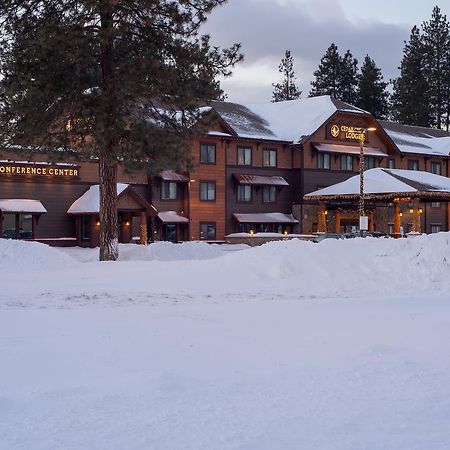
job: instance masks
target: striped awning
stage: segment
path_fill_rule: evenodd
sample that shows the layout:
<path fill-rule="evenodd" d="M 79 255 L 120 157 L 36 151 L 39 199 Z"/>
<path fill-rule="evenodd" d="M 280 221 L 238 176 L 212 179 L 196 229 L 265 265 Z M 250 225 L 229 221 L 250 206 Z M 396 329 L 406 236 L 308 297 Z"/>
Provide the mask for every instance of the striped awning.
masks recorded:
<path fill-rule="evenodd" d="M 288 186 L 289 184 L 283 177 L 279 176 L 266 176 L 243 174 L 234 174 L 234 178 L 238 181 L 239 184 L 262 185 L 279 186 Z"/>

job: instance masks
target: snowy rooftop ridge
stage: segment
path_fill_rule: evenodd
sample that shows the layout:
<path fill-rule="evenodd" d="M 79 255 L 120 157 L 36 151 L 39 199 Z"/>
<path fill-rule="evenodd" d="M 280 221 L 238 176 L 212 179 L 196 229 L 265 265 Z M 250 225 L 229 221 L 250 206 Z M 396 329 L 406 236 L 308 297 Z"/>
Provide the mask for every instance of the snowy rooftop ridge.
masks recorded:
<path fill-rule="evenodd" d="M 395 169 L 374 168 L 364 172 L 364 194 L 385 195 L 400 193 L 408 193 L 412 194 L 423 193 L 439 193 L 450 194 L 450 179 L 445 177 L 426 172 L 418 171 Z M 327 187 L 305 195 L 306 199 L 321 197 L 346 196 L 359 196 L 360 183 L 360 179 L 359 175 L 355 175 L 347 180 Z"/>
<path fill-rule="evenodd" d="M 361 114 L 370 114 L 361 109 L 335 99 L 330 96 L 319 96 L 307 98 L 274 103 L 242 104 L 215 101 L 211 103 L 212 107 L 235 132 L 241 138 L 272 140 L 297 143 L 301 141 L 303 137 L 311 135 L 328 119 L 337 111 L 343 111 Z"/>

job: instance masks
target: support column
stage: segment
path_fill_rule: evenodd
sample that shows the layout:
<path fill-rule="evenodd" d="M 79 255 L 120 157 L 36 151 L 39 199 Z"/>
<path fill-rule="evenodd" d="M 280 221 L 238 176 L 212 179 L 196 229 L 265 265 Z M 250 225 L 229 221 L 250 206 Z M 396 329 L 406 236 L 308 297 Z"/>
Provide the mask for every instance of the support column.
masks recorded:
<path fill-rule="evenodd" d="M 3 235 L 3 223 L 4 217 L 1 211 L 0 212 L 0 239 Z"/>
<path fill-rule="evenodd" d="M 400 236 L 401 218 L 400 214 L 401 214 L 400 206 L 400 202 L 394 202 L 394 226 L 393 233 L 394 237 L 398 237 Z"/>
<path fill-rule="evenodd" d="M 335 233 L 338 234 L 341 232 L 341 211 L 337 209 L 335 213 Z"/>
<path fill-rule="evenodd" d="M 147 245 L 147 216 L 146 212 L 141 212 L 140 217 L 140 242 L 139 240 L 140 245 Z"/>
<path fill-rule="evenodd" d="M 321 202 L 319 203 L 318 212 L 318 232 L 321 233 L 326 233 L 327 231 L 327 222 L 326 224 L 327 213 L 325 203 Z"/>
<path fill-rule="evenodd" d="M 371 211 L 369 215 L 369 232 L 374 232 L 376 228 L 375 226 L 376 214 L 375 210 L 373 211 Z"/>
<path fill-rule="evenodd" d="M 420 202 L 418 198 L 413 200 L 413 218 L 412 231 L 416 233 L 420 233 L 421 231 L 421 227 L 420 206 Z"/>

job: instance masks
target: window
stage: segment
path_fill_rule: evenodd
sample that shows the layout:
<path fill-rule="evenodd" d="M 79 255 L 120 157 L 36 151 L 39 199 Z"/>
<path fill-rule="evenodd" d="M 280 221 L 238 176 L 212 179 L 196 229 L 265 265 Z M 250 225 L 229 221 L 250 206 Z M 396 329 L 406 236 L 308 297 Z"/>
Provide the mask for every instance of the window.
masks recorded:
<path fill-rule="evenodd" d="M 266 203 L 272 203 L 276 202 L 277 193 L 276 186 L 264 186 L 263 189 L 263 202 Z"/>
<path fill-rule="evenodd" d="M 391 158 L 389 160 L 388 158 L 388 163 L 387 167 L 390 169 L 395 169 L 395 159 Z"/>
<path fill-rule="evenodd" d="M 276 167 L 277 165 L 277 153 L 276 149 L 264 149 L 263 152 L 263 166 L 266 167 Z"/>
<path fill-rule="evenodd" d="M 200 200 L 203 201 L 215 201 L 216 197 L 216 183 L 214 182 L 201 181 L 200 184 Z"/>
<path fill-rule="evenodd" d="M 388 234 L 390 235 L 394 234 L 394 225 L 393 223 L 389 223 L 388 226 Z"/>
<path fill-rule="evenodd" d="M 252 187 L 249 185 L 238 185 L 237 192 L 237 201 L 240 202 L 250 202 L 252 198 Z"/>
<path fill-rule="evenodd" d="M 364 160 L 365 164 L 365 169 L 371 169 L 375 168 L 376 164 L 375 157 L 373 156 L 366 156 Z"/>
<path fill-rule="evenodd" d="M 417 160 L 408 160 L 408 170 L 412 170 L 417 171 L 419 170 L 419 161 Z"/>
<path fill-rule="evenodd" d="M 432 208 L 439 208 L 441 207 L 441 203 L 439 202 L 432 202 L 431 205 Z"/>
<path fill-rule="evenodd" d="M 216 238 L 216 224 L 214 223 L 200 223 L 200 239 L 203 240 L 215 240 Z"/>
<path fill-rule="evenodd" d="M 205 164 L 215 164 L 216 162 L 216 145 L 214 144 L 201 144 L 200 155 L 200 163 Z"/>
<path fill-rule="evenodd" d="M 242 147 L 238 147 L 237 152 L 237 164 L 239 165 L 243 165 L 250 166 L 252 163 L 252 149 L 250 148 Z"/>
<path fill-rule="evenodd" d="M 353 157 L 350 155 L 341 155 L 341 170 L 348 171 L 352 171 L 353 169 Z"/>
<path fill-rule="evenodd" d="M 161 199 L 164 200 L 176 200 L 177 198 L 177 182 L 163 181 L 162 185 L 161 194 Z"/>
<path fill-rule="evenodd" d="M 82 241 L 86 241 L 90 240 L 91 236 L 91 216 L 89 215 L 82 215 L 81 218 L 81 239 Z"/>
<path fill-rule="evenodd" d="M 442 167 L 441 163 L 439 162 L 431 162 L 431 171 L 432 173 L 437 175 L 441 175 Z"/>
<path fill-rule="evenodd" d="M 331 167 L 331 156 L 329 153 L 325 153 L 319 152 L 318 155 L 318 168 L 321 169 L 330 169 Z"/>
<path fill-rule="evenodd" d="M 441 224 L 431 224 L 431 233 L 437 233 L 441 232 Z"/>

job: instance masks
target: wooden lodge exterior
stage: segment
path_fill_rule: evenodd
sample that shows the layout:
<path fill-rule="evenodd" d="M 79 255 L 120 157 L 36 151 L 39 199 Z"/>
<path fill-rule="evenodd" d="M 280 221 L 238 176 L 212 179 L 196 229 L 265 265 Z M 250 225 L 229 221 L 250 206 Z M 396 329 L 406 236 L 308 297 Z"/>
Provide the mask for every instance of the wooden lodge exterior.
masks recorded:
<path fill-rule="evenodd" d="M 449 177 L 450 133 L 377 120 L 365 111 L 326 96 L 275 104 L 245 106 L 226 102 L 212 102 L 207 113 L 209 123 L 213 123 L 208 132 L 193 139 L 191 149 L 194 165 L 192 172 L 163 171 L 159 176 L 149 179 L 145 173 L 129 174 L 119 168 L 118 181 L 129 186 L 124 196 L 119 198 L 120 242 L 139 241 L 142 221 L 146 222 L 149 241 L 158 240 L 180 241 L 189 240 L 222 241 L 229 233 L 253 231 L 311 233 L 323 228 L 329 231 L 349 231 L 358 224 L 357 212 L 352 204 L 330 206 L 330 214 L 323 218 L 317 201 L 303 199 L 306 194 L 348 179 L 359 172 L 359 136 L 362 128 L 375 127 L 376 131 L 366 133 L 365 148 L 366 168 L 390 168 L 426 171 Z M 26 162 L 19 152 L 0 150 L 0 237 L 24 237 L 56 245 L 73 245 L 96 246 L 98 242 L 98 218 L 94 211 L 77 214 L 68 212 L 72 205 L 98 183 L 98 167 L 95 161 L 83 162 L 67 161 L 51 164 L 38 154 Z M 447 201 L 421 202 L 421 230 L 427 233 L 449 230 L 450 210 Z M 376 230 L 387 233 L 392 232 L 398 213 L 391 203 L 372 205 L 376 212 Z M 19 205 L 12 200 L 37 200 L 47 212 L 14 211 L 14 206 L 2 209 L 2 200 L 8 200 L 10 205 Z M 413 228 L 409 210 L 413 207 L 407 203 L 400 205 L 402 225 L 406 232 Z"/>

